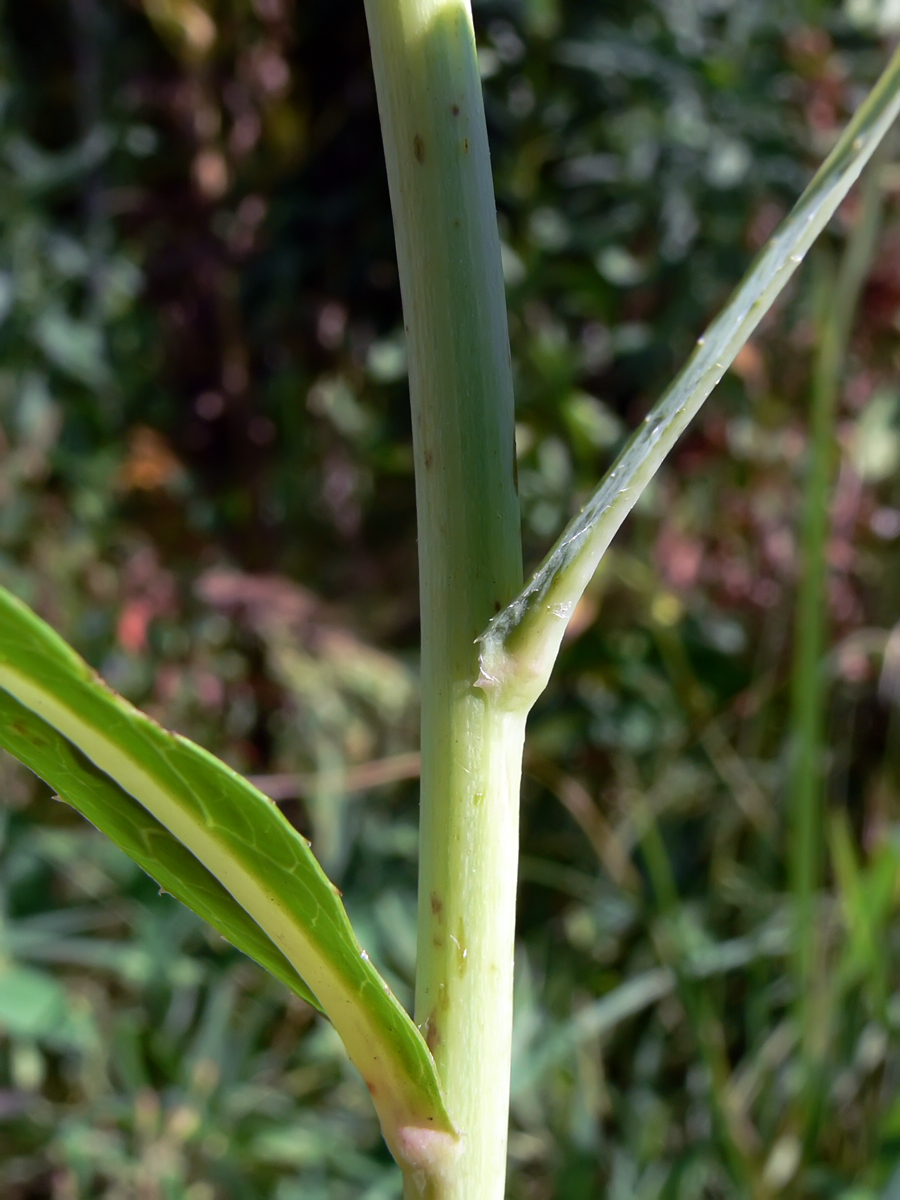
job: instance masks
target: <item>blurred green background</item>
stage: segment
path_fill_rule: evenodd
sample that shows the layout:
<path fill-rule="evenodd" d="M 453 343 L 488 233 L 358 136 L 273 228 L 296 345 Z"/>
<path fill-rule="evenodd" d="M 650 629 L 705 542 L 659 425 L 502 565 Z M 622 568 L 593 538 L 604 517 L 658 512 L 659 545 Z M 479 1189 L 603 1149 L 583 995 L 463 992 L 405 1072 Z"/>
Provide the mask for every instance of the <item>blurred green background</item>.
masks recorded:
<path fill-rule="evenodd" d="M 277 793 L 342 890 L 363 945 L 405 1002 L 412 996 L 416 872 L 417 624 L 415 517 L 404 347 L 390 216 L 361 0 L 2 0 L 0 50 L 0 581 L 38 609 L 126 696 Z M 845 241 L 862 219 L 852 196 L 632 516 L 578 610 L 552 685 L 532 716 L 525 771 L 509 1196 L 518 1200 L 900 1196 L 900 263 L 900 166 L 883 169 L 885 211 L 823 443 L 829 455 L 825 644 L 811 671 L 794 639 L 815 363 Z M 881 67 L 900 17 L 895 0 L 604 0 L 481 0 L 475 11 L 497 190 L 517 391 L 517 445 L 526 563 L 535 566 L 796 196 Z M 16 1200 L 395 1200 L 401 1189 L 364 1090 L 329 1027 L 169 897 L 5 755 L 0 764 L 0 1197 Z M 822 745 L 800 779 L 793 732 L 803 697 L 823 704 Z M 791 830 L 796 796 L 821 792 L 822 812 L 806 839 Z M 810 919 L 790 924 L 805 861 Z"/>

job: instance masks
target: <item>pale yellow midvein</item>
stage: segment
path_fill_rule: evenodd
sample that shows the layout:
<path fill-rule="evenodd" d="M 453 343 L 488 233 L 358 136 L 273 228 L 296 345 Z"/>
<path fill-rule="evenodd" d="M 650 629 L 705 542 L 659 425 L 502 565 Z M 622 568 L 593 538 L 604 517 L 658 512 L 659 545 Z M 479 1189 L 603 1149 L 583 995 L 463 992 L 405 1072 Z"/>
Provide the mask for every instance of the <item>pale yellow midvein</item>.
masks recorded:
<path fill-rule="evenodd" d="M 0 687 L 61 734 L 161 822 L 214 875 L 281 950 L 311 988 L 340 1035 L 352 1060 L 368 1081 L 381 1080 L 395 1095 L 395 1107 L 406 1108 L 399 1093 L 407 1090 L 402 1084 L 385 1078 L 385 1051 L 391 1056 L 380 1029 L 369 1021 L 346 983 L 325 955 L 251 872 L 242 867 L 215 836 L 122 747 L 62 701 L 7 664 L 0 664 Z"/>

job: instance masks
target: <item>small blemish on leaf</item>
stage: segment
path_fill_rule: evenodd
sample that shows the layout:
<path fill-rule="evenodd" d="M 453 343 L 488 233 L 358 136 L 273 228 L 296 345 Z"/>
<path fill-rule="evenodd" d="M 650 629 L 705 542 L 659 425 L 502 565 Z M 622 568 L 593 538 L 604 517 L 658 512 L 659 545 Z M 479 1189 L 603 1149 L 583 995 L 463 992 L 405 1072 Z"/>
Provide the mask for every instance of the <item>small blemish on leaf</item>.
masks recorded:
<path fill-rule="evenodd" d="M 415 158 L 419 163 L 423 163 L 425 159 L 425 144 L 421 136 L 417 132 L 413 139 L 413 149 Z"/>
<path fill-rule="evenodd" d="M 460 108 L 456 103 L 451 106 L 451 112 L 454 117 L 459 116 Z"/>

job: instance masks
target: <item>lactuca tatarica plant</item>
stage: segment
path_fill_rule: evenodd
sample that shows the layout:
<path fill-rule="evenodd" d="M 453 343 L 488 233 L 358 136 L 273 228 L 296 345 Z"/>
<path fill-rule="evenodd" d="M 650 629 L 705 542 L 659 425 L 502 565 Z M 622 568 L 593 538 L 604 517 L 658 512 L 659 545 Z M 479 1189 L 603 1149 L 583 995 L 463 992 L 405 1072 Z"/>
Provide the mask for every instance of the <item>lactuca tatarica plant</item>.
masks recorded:
<path fill-rule="evenodd" d="M 185 903 L 332 1022 L 370 1090 L 388 1146 L 402 1169 L 407 1196 L 441 1200 L 501 1200 L 505 1183 L 520 776 L 526 716 L 547 681 L 574 607 L 622 521 L 846 195 L 900 109 L 899 51 L 815 177 L 677 376 L 531 579 L 523 585 L 514 460 L 513 396 L 503 282 L 485 122 L 470 8 L 464 0 L 366 0 L 394 216 L 409 360 L 419 529 L 422 635 L 422 777 L 417 987 L 414 1019 L 404 1011 L 357 942 L 343 905 L 306 843 L 265 796 L 202 748 L 164 730 L 110 690 L 50 628 L 9 593 L 0 592 L 0 742 Z"/>

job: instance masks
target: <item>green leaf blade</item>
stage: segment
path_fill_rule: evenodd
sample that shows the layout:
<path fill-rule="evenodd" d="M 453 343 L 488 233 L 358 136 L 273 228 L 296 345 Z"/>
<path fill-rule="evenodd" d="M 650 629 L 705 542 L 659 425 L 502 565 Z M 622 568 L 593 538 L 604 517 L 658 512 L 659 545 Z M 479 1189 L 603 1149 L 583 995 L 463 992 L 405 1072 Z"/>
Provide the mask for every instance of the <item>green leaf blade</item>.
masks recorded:
<path fill-rule="evenodd" d="M 700 338 L 690 358 L 635 433 L 578 515 L 570 522 L 538 570 L 515 599 L 492 619 L 478 641 L 481 645 L 479 685 L 513 709 L 529 709 L 545 687 L 574 609 L 614 536 L 665 459 L 769 309 L 860 174 L 900 111 L 900 52 L 898 48 L 880 78 L 793 209 L 758 256 L 724 308 Z"/>
<path fill-rule="evenodd" d="M 301 979 L 336 1028 L 372 1093 L 388 1142 L 397 1147 L 397 1131 L 415 1128 L 453 1135 L 433 1061 L 422 1036 L 357 943 L 341 899 L 304 841 L 269 799 L 214 756 L 180 736 L 169 733 L 108 688 L 57 634 L 11 594 L 0 588 L 0 692 L 75 748 L 94 768 L 119 786 L 115 793 L 94 790 L 94 816 L 122 832 L 124 817 L 111 811 L 121 790 L 139 804 L 170 837 L 152 841 L 154 854 L 167 854 L 177 842 L 220 884 Z M 12 721 L 4 724 L 0 740 L 12 752 L 31 753 Z M 91 790 L 97 777 L 90 772 L 80 777 L 83 787 Z M 176 855 L 168 864 L 174 876 L 185 861 Z M 148 848 L 147 867 L 153 875 L 160 866 L 151 862 Z M 78 762 L 69 754 L 67 770 Z"/>
<path fill-rule="evenodd" d="M 321 1011 L 319 1003 L 292 966 L 213 875 L 171 835 L 167 829 L 111 779 L 100 771 L 59 733 L 7 693 L 0 690 L 0 745 L 47 783 L 68 803 L 114 842 L 165 890 L 200 916 L 234 946 L 249 956 L 301 997 Z"/>

